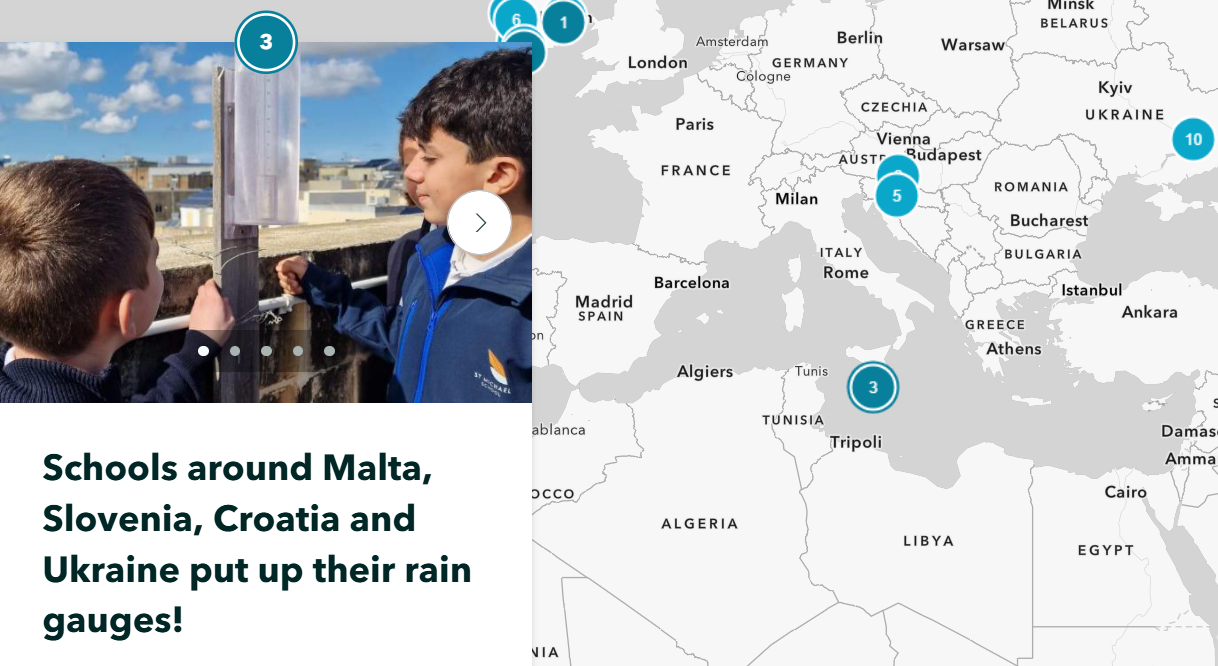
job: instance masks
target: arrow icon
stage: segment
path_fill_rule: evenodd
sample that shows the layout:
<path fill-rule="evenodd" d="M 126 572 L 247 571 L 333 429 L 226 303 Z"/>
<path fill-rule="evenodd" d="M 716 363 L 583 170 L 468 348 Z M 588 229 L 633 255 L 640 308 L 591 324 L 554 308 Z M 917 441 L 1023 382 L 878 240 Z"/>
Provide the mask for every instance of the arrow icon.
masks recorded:
<path fill-rule="evenodd" d="M 474 231 L 478 232 L 486 225 L 487 221 L 483 218 L 482 218 L 480 214 L 475 213 L 477 217 L 481 220 L 482 220 L 482 224 L 479 228 Z"/>

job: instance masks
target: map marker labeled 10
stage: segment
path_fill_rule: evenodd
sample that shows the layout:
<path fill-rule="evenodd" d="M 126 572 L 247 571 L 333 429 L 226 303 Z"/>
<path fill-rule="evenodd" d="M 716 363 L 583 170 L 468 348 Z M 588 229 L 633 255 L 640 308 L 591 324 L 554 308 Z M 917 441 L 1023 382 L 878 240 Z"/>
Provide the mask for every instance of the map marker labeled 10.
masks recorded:
<path fill-rule="evenodd" d="M 510 211 L 506 203 L 495 194 L 482 190 L 474 190 L 464 194 L 455 201 L 450 209 L 447 222 L 448 231 L 453 243 L 469 254 L 478 255 L 488 254 L 497 250 L 506 242 L 511 230 L 512 220 Z"/>
<path fill-rule="evenodd" d="M 1214 133 L 1212 128 L 1206 121 L 1196 118 L 1190 118 L 1180 122 L 1173 131 L 1172 141 L 1174 150 L 1183 158 L 1189 160 L 1199 160 L 1207 156 L 1212 150 L 1214 142 Z"/>

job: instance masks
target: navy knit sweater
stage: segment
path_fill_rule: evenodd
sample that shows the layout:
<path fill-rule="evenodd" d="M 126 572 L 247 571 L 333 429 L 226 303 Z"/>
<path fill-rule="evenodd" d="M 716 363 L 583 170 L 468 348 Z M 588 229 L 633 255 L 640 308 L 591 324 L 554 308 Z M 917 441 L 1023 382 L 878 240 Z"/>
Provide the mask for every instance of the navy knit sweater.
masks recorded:
<path fill-rule="evenodd" d="M 59 362 L 32 359 L 17 359 L 0 368 L 0 403 L 45 403 L 122 402 L 120 377 L 117 367 L 112 364 L 97 376 Z M 206 373 L 212 368 L 213 359 L 221 347 L 203 333 L 191 330 L 187 332 L 183 350 L 165 359 L 165 368 L 154 387 L 147 393 L 133 396 L 130 402 L 200 402 Z M 0 365 L 11 345 L 0 346 Z M 201 347 L 208 347 L 208 356 L 200 356 L 197 350 Z"/>

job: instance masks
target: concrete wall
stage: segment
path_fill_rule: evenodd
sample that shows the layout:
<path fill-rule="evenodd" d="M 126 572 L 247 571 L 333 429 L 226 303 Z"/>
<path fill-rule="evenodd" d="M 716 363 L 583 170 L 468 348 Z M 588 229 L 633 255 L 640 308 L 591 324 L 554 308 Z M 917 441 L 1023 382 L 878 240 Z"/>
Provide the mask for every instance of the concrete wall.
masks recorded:
<path fill-rule="evenodd" d="M 310 206 L 307 210 L 302 212 L 302 218 L 309 224 L 331 224 L 367 218 L 375 216 L 375 207 L 368 205 L 341 205 L 339 206 Z"/>
<path fill-rule="evenodd" d="M 326 180 L 314 179 L 306 181 L 305 185 L 301 190 L 307 192 L 315 192 L 339 190 L 361 189 L 363 184 L 352 180 L 335 178 Z"/>
<path fill-rule="evenodd" d="M 332 204 L 357 204 L 362 205 L 367 203 L 368 199 L 368 190 L 358 190 L 354 191 L 346 190 L 337 190 L 335 191 L 311 191 L 306 193 L 306 198 L 310 206 Z"/>

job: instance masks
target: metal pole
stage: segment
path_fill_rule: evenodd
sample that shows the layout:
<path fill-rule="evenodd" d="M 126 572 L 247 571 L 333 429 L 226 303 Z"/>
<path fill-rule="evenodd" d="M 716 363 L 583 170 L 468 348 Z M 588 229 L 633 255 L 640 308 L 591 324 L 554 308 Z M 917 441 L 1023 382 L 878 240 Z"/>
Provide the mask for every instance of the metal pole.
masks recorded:
<path fill-rule="evenodd" d="M 234 193 L 234 118 L 233 71 L 217 67 L 213 73 L 212 109 L 214 134 L 213 185 L 214 230 L 216 251 L 213 266 L 213 275 L 224 296 L 228 299 L 237 321 L 228 345 L 246 349 L 259 349 L 259 318 L 249 316 L 257 311 L 259 290 L 258 226 L 234 225 L 234 212 L 231 203 Z M 216 398 L 220 402 L 257 402 L 259 397 L 260 361 L 256 354 L 220 354 Z"/>

